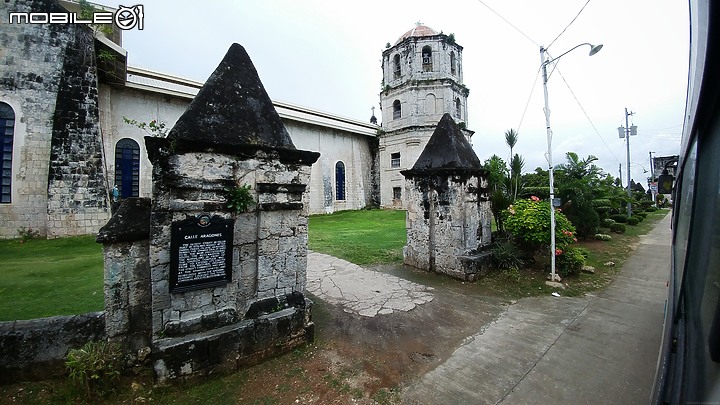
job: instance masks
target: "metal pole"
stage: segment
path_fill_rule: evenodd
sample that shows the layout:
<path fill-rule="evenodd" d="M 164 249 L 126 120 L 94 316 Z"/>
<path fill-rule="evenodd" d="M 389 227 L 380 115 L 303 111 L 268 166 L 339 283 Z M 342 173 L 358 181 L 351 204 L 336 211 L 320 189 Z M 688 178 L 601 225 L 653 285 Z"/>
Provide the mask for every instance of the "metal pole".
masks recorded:
<path fill-rule="evenodd" d="M 655 182 L 654 173 L 654 168 L 652 155 L 653 153 L 651 150 L 649 153 L 650 166 L 651 170 L 651 178 L 650 183 L 651 193 L 653 204 L 653 206 L 656 206 L 656 189 L 653 189 L 653 183 Z M 657 187 L 657 185 L 654 186 Z"/>
<path fill-rule="evenodd" d="M 550 201 L 550 221 L 551 245 L 550 249 L 551 261 L 551 282 L 556 281 L 556 268 L 555 253 L 556 249 L 555 232 L 555 213 L 553 204 L 554 198 L 554 172 L 552 154 L 552 132 L 550 124 L 550 114 L 548 97 L 547 82 L 548 81 L 545 57 L 546 50 L 541 46 L 540 51 L 543 80 L 544 102 L 544 109 L 546 124 L 548 151 L 546 157 L 548 163 L 549 171 Z"/>
<path fill-rule="evenodd" d="M 627 107 L 625 109 L 625 114 L 626 124 L 625 128 L 626 134 L 627 156 L 627 193 L 630 200 L 632 199 L 631 188 L 631 180 L 630 157 L 630 128 L 628 122 L 628 117 L 634 113 L 628 113 Z M 628 201 L 627 206 L 627 214 L 628 218 L 632 216 L 632 205 L 631 201 Z"/>

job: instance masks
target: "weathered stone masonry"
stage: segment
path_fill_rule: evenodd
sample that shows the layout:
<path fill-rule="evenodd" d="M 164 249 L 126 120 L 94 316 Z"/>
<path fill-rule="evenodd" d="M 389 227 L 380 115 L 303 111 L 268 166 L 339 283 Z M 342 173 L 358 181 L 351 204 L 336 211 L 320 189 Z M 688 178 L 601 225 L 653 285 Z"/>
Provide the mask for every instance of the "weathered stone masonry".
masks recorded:
<path fill-rule="evenodd" d="M 311 302 L 304 297 L 307 262 L 307 216 L 304 212 L 303 194 L 309 181 L 311 167 L 320 154 L 296 149 L 264 89 L 249 58 L 241 46 L 235 43 L 166 138 L 145 138 L 153 168 L 153 195 L 149 215 L 149 240 L 130 242 L 102 235 L 112 246 L 105 246 L 107 292 L 109 296 L 106 330 L 109 338 L 124 342 L 130 351 L 141 350 L 143 344 L 150 344 L 156 377 L 161 381 L 230 371 L 301 344 L 313 337 L 313 325 L 310 319 Z M 231 221 L 232 225 L 232 262 L 229 280 L 207 287 L 185 291 L 172 291 L 172 232 L 174 225 L 205 216 Z M 254 203 L 247 212 L 236 212 L 227 208 L 228 189 L 250 185 Z M 139 199 L 135 207 L 122 206 L 117 214 L 133 217 L 145 215 L 144 203 Z M 148 262 L 142 260 L 147 247 Z M 120 265 L 112 262 L 123 256 Z"/>
<path fill-rule="evenodd" d="M 0 216 L 6 221 L 0 229 L 0 238 L 17 237 L 16 228 L 29 227 L 39 230 L 45 235 L 46 229 L 58 227 L 50 231 L 51 237 L 55 236 L 94 233 L 110 216 L 104 204 L 106 191 L 98 146 L 97 81 L 92 31 L 86 27 L 78 25 L 5 24 L 8 10 L 34 12 L 58 12 L 63 10 L 53 0 L 9 0 L 0 4 L 3 14 L 3 23 L 0 32 L 0 100 L 13 108 L 16 118 L 14 132 L 12 204 L 0 204 Z M 54 158 L 51 165 L 51 146 Z"/>
<path fill-rule="evenodd" d="M 406 222 L 407 234 L 407 244 L 404 249 L 404 263 L 414 267 L 446 274 L 456 278 L 471 281 L 476 280 L 487 267 L 486 255 L 480 252 L 481 248 L 491 243 L 490 204 L 488 196 L 487 176 L 468 141 L 449 115 L 445 114 L 412 169 L 401 172 L 406 178 L 406 192 L 409 199 Z"/>

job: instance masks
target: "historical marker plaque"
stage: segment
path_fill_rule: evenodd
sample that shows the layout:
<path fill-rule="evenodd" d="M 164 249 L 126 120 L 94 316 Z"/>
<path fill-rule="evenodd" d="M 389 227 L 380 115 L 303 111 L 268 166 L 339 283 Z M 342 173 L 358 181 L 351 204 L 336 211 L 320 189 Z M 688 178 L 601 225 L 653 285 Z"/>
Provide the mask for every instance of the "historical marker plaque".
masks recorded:
<path fill-rule="evenodd" d="M 231 281 L 232 267 L 233 220 L 204 214 L 181 221 L 173 221 L 171 229 L 170 286 L 170 292 L 175 293 L 224 285 Z"/>

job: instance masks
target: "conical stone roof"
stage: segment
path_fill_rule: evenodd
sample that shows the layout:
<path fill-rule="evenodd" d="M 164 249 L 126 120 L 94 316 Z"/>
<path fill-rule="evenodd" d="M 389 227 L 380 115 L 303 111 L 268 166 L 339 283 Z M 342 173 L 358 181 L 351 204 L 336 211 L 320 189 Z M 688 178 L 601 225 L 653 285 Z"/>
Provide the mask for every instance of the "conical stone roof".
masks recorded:
<path fill-rule="evenodd" d="M 441 119 L 423 151 L 411 169 L 400 173 L 407 177 L 417 174 L 448 173 L 465 173 L 482 171 L 482 165 L 480 161 L 462 131 L 454 121 L 449 113 L 445 113 Z"/>
<path fill-rule="evenodd" d="M 179 142 L 188 141 L 215 147 L 234 147 L 246 145 L 287 149 L 295 149 L 293 142 L 273 105 L 248 54 L 240 44 L 233 43 L 224 58 L 209 78 L 170 132 L 168 138 Z"/>

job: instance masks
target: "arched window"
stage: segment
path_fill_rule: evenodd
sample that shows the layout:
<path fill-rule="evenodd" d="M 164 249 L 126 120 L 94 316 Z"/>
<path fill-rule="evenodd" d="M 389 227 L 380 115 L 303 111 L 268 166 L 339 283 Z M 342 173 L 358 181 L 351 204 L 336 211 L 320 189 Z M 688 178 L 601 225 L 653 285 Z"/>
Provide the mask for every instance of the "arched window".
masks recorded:
<path fill-rule="evenodd" d="M 393 119 L 397 119 L 401 118 L 402 114 L 401 113 L 401 104 L 399 100 L 395 100 L 393 103 Z"/>
<path fill-rule="evenodd" d="M 345 166 L 342 161 L 338 161 L 335 166 L 335 171 L 336 191 L 335 196 L 336 194 L 336 200 L 346 200 L 345 185 Z"/>
<path fill-rule="evenodd" d="M 396 79 L 400 78 L 401 74 L 401 68 L 400 55 L 396 54 L 393 59 L 393 63 L 394 77 Z"/>
<path fill-rule="evenodd" d="M 11 106 L 0 101 L 0 145 L 2 149 L 2 153 L 0 187 L 0 203 L 11 203 L 12 167 L 15 115 Z"/>
<path fill-rule="evenodd" d="M 118 190 L 118 194 L 120 198 L 139 197 L 140 165 L 140 149 L 137 142 L 128 138 L 124 138 L 117 142 L 115 152 L 115 179 L 114 183 Z"/>
<path fill-rule="evenodd" d="M 426 46 L 422 48 L 422 70 L 428 72 L 433 70 L 432 61 L 432 50 L 430 46 Z"/>
<path fill-rule="evenodd" d="M 455 101 L 455 116 L 458 118 L 462 118 L 461 109 L 461 103 L 459 98 L 456 98 Z"/>
<path fill-rule="evenodd" d="M 457 73 L 456 60 L 455 53 L 453 52 L 451 52 L 450 57 L 451 73 L 452 75 L 456 75 Z"/>

